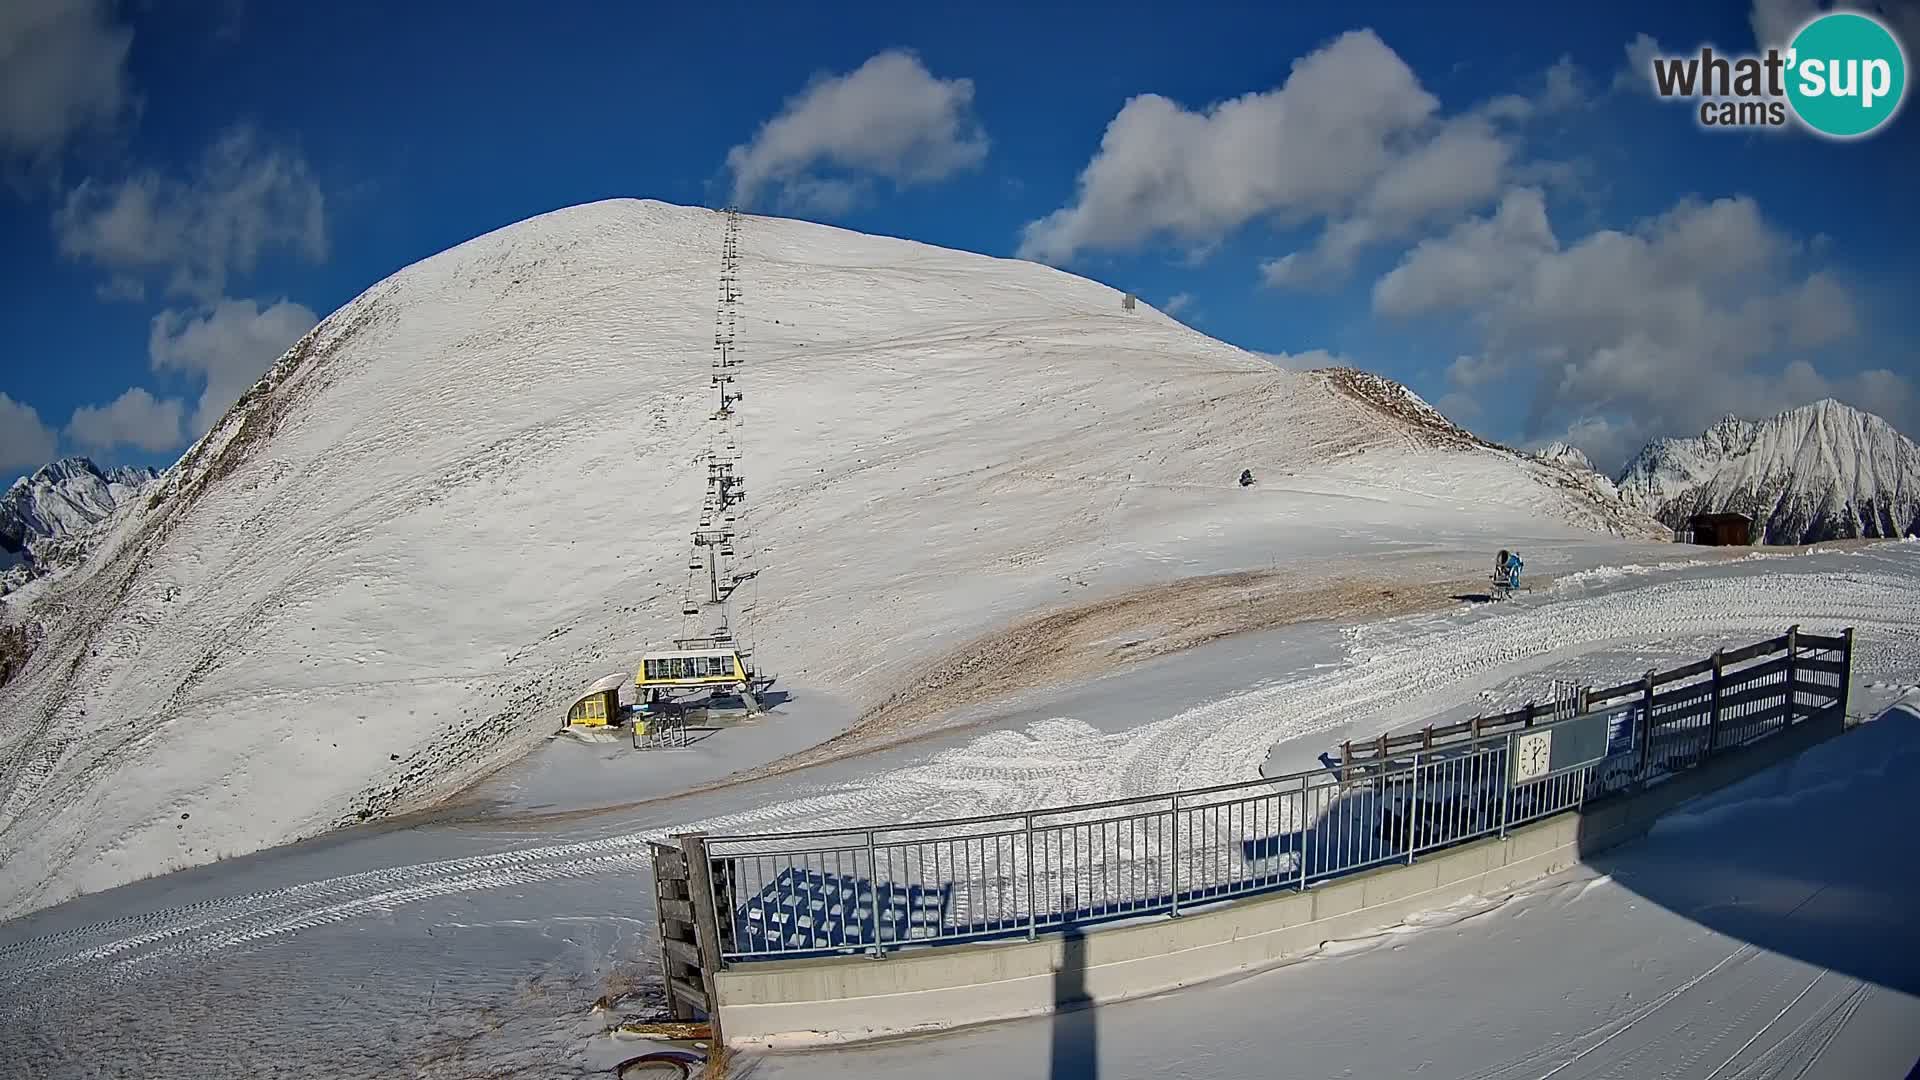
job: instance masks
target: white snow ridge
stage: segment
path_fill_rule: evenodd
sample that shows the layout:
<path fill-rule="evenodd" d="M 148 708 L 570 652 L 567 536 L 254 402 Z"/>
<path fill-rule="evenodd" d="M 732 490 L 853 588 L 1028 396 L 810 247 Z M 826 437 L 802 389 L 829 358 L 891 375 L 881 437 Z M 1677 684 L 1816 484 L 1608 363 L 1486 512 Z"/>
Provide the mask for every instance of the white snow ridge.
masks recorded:
<path fill-rule="evenodd" d="M 556 728 L 571 692 L 677 631 L 688 527 L 700 505 L 722 218 L 711 211 L 623 199 L 562 210 L 486 235 L 396 273 L 322 321 L 145 497 L 125 510 L 82 563 L 3 612 L 38 644 L 0 694 L 0 918 L 150 874 L 261 848 L 443 797 Z M 1055 601 L 1068 574 L 1097 591 L 1265 561 L 1275 548 L 1342 545 L 1357 529 L 1415 531 L 1472 517 L 1484 525 L 1651 534 L 1658 526 L 1539 459 L 1449 435 L 1420 401 L 1339 375 L 1287 372 L 1151 311 L 1123 312 L 1120 291 L 1044 267 L 778 219 L 745 217 L 741 241 L 744 474 L 752 479 L 741 629 L 781 680 L 869 706 L 943 649 Z"/>
<path fill-rule="evenodd" d="M 1756 423 L 1728 416 L 1694 439 L 1656 439 L 1627 465 L 1618 482 L 1623 498 L 1679 529 L 1697 512 L 1738 512 L 1753 516 L 1764 543 L 1793 544 L 1854 537 L 1895 537 L 1920 533 L 1920 447 L 1879 417 L 1828 398 Z"/>

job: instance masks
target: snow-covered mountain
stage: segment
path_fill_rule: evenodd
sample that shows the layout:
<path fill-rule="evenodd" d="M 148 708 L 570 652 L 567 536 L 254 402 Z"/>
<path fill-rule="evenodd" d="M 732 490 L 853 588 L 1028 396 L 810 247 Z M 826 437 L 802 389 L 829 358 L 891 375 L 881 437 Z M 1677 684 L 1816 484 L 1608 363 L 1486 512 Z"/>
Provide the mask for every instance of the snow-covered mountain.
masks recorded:
<path fill-rule="evenodd" d="M 1626 466 L 1617 482 L 1624 498 L 1674 528 L 1682 528 L 1695 513 L 1734 512 L 1752 515 L 1767 544 L 1791 544 L 1850 537 L 1890 537 L 1920 532 L 1920 447 L 1877 416 L 1828 398 L 1754 423 L 1730 415 L 1713 425 L 1700 438 L 1660 439 L 1648 445 Z"/>
<path fill-rule="evenodd" d="M 1637 513 L 1641 512 L 1637 504 L 1624 501 L 1613 480 L 1596 471 L 1587 455 L 1579 449 L 1563 441 L 1555 441 L 1536 451 L 1534 456 L 1558 469 L 1575 484 L 1588 490 L 1595 498 L 1608 505 L 1617 505 Z"/>
<path fill-rule="evenodd" d="M 0 498 L 0 596 L 7 596 L 38 576 L 77 564 L 118 508 L 143 492 L 160 474 L 151 468 L 119 467 L 104 470 L 84 456 L 59 459 L 14 482 Z"/>
<path fill-rule="evenodd" d="M 1548 444 L 1535 453 L 1542 459 L 1589 471 L 1595 471 L 1592 462 L 1583 451 L 1563 441 L 1556 441 Z"/>
<path fill-rule="evenodd" d="M 18 554 L 31 548 L 35 541 L 59 538 L 85 531 L 112 515 L 116 508 L 135 496 L 160 475 L 155 469 L 123 466 L 104 470 L 86 457 L 71 457 L 57 460 L 14 482 L 0 498 L 0 550 Z"/>
<path fill-rule="evenodd" d="M 32 650 L 0 692 L 0 914 L 431 802 L 542 740 L 578 690 L 681 632 L 690 532 L 705 494 L 724 218 L 705 210 L 623 199 L 561 210 L 483 236 L 397 272 L 320 322 L 112 527 L 79 568 L 46 580 L 20 612 Z M 1599 530 L 1648 537 L 1658 523 L 1567 479 L 1565 469 L 1472 439 L 1391 381 L 1349 372 L 1292 373 L 1149 309 L 1123 310 L 1122 292 L 1054 269 L 786 220 L 745 216 L 740 237 L 737 440 L 749 500 L 733 568 L 746 574 L 733 627 L 788 689 L 858 711 L 888 698 L 965 640 L 1066 602 L 1288 559 L 1328 559 L 1367 536 Z"/>

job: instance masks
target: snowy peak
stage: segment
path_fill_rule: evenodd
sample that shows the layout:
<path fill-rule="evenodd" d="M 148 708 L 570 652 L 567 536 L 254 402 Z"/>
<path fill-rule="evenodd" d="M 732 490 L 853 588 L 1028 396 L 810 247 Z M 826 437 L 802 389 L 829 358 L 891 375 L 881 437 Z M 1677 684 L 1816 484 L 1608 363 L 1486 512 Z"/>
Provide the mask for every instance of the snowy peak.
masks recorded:
<path fill-rule="evenodd" d="M 1650 443 L 1623 470 L 1618 483 L 1623 496 L 1673 528 L 1682 528 L 1695 513 L 1728 512 L 1749 514 L 1760 524 L 1765 543 L 1807 543 L 1836 538 L 1897 536 L 1920 531 L 1920 447 L 1878 416 L 1829 398 L 1756 422 L 1729 416 L 1713 424 L 1698 438 L 1663 438 Z"/>
<path fill-rule="evenodd" d="M 104 470 L 86 457 L 70 457 L 47 464 L 29 476 L 17 479 L 0 499 L 0 549 L 16 554 L 30 550 L 37 542 L 64 538 L 88 531 L 155 480 L 160 474 L 152 468 L 118 467 Z"/>
<path fill-rule="evenodd" d="M 1554 441 L 1535 453 L 1542 460 L 1594 472 L 1594 465 L 1584 452 L 1564 441 Z"/>

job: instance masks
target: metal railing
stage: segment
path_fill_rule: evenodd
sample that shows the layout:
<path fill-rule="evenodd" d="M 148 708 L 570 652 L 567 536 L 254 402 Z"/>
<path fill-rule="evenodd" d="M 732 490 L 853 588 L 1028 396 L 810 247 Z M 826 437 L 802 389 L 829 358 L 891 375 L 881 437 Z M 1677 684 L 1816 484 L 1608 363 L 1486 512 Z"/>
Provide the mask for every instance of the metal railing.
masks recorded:
<path fill-rule="evenodd" d="M 1334 767 L 1185 791 L 1019 813 L 865 828 L 686 838 L 710 865 L 709 888 L 695 898 L 722 963 L 779 957 L 883 953 L 901 948 L 1041 934 L 1067 927 L 1181 913 L 1196 906 L 1313 884 L 1505 831 L 1695 766 L 1717 751 L 1760 739 L 1821 711 L 1844 707 L 1853 632 L 1830 639 L 1793 631 L 1779 638 L 1581 697 L 1580 717 L 1607 712 L 1605 754 L 1576 767 L 1521 782 L 1508 759 L 1517 736 L 1554 725 L 1555 707 L 1382 740 L 1380 755 L 1350 755 Z"/>

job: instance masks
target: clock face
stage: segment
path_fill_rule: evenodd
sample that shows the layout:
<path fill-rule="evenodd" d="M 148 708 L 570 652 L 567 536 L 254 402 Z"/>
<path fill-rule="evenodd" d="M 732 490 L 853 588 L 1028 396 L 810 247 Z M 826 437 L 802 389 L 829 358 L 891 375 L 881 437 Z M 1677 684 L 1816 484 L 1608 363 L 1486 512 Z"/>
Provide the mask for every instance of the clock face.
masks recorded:
<path fill-rule="evenodd" d="M 1551 730 L 1519 735 L 1515 745 L 1515 780 L 1522 782 L 1543 776 L 1549 771 L 1551 755 Z"/>

